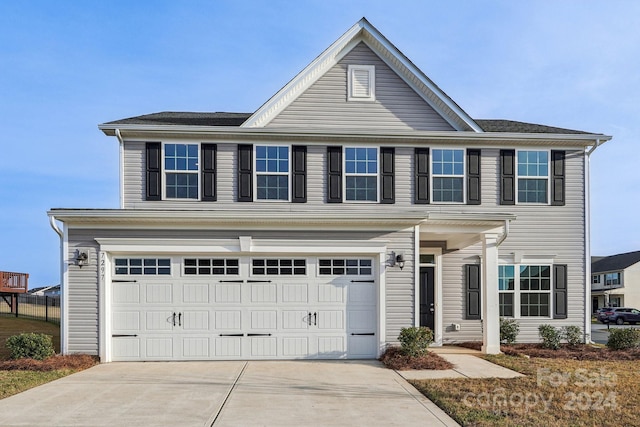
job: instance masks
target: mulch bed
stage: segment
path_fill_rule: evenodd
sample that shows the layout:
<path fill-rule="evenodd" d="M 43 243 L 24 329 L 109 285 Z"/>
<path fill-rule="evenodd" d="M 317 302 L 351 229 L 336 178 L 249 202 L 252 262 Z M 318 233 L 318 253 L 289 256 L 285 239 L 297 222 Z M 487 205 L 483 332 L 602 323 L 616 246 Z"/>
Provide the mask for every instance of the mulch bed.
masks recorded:
<path fill-rule="evenodd" d="M 81 370 L 89 368 L 99 363 L 98 358 L 94 356 L 79 354 L 74 355 L 55 355 L 44 360 L 22 359 L 0 361 L 0 370 L 18 370 L 41 371 L 48 371 L 68 369 L 73 370 Z"/>
<path fill-rule="evenodd" d="M 389 347 L 381 357 L 380 360 L 387 368 L 397 370 L 443 370 L 452 369 L 453 365 L 436 354 L 429 352 L 427 355 L 419 357 L 410 357 L 403 354 L 399 347 Z"/>
<path fill-rule="evenodd" d="M 504 354 L 516 356 L 523 356 L 543 358 L 582 360 L 613 361 L 620 360 L 640 360 L 640 349 L 618 350 L 610 350 L 609 348 L 590 345 L 571 346 L 564 344 L 557 350 L 547 349 L 536 343 L 523 344 L 501 345 L 501 350 Z M 477 350 L 481 349 L 482 342 L 465 342 L 456 344 L 456 345 Z"/>

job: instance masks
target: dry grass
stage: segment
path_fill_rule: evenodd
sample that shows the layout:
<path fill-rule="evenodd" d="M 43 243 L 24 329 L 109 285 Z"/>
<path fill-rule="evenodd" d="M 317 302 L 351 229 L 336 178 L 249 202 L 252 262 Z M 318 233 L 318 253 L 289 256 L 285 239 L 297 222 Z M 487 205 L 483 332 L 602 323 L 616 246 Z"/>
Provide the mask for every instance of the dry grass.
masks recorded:
<path fill-rule="evenodd" d="M 44 360 L 24 359 L 10 360 L 0 361 L 0 371 L 23 370 L 46 372 L 46 371 L 63 370 L 70 370 L 77 371 L 86 369 L 99 363 L 97 357 L 88 355 L 77 354 L 75 355 L 55 355 Z"/>
<path fill-rule="evenodd" d="M 464 426 L 532 426 L 551 425 L 555 427 L 568 426 L 640 425 L 640 414 L 637 409 L 640 405 L 640 375 L 635 361 L 615 361 L 536 358 L 527 358 L 516 356 L 501 355 L 486 357 L 490 361 L 524 373 L 526 377 L 511 379 L 460 379 L 415 381 L 411 383 Z"/>
<path fill-rule="evenodd" d="M 410 370 L 415 369 L 419 370 L 423 369 L 440 370 L 452 369 L 453 365 L 436 354 L 429 352 L 426 356 L 418 357 L 410 357 L 405 355 L 401 352 L 399 347 L 389 347 L 379 360 L 387 367 L 396 370 Z"/>

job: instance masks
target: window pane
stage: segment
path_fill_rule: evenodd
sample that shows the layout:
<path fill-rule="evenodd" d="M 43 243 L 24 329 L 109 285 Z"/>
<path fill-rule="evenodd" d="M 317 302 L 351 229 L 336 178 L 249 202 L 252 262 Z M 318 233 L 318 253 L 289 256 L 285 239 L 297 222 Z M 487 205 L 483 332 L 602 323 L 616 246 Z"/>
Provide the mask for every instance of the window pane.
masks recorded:
<path fill-rule="evenodd" d="M 346 176 L 346 200 L 363 201 L 377 201 L 377 178 L 374 176 Z"/>
<path fill-rule="evenodd" d="M 463 202 L 463 178 L 443 178 L 433 177 L 433 196 L 434 202 Z"/>
<path fill-rule="evenodd" d="M 518 203 L 547 203 L 547 179 L 522 179 L 518 179 Z"/>

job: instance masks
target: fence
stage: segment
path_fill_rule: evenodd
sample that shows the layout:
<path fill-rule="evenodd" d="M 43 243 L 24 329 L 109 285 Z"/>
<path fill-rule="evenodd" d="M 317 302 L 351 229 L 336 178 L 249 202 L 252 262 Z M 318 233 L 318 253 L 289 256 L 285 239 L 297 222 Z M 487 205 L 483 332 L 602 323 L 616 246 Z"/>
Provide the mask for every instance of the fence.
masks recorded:
<path fill-rule="evenodd" d="M 17 308 L 16 312 L 11 312 L 11 308 L 4 300 L 0 298 L 0 316 L 10 316 L 33 319 L 42 320 L 56 324 L 60 324 L 60 296 L 43 296 L 24 294 L 18 294 L 17 299 Z"/>

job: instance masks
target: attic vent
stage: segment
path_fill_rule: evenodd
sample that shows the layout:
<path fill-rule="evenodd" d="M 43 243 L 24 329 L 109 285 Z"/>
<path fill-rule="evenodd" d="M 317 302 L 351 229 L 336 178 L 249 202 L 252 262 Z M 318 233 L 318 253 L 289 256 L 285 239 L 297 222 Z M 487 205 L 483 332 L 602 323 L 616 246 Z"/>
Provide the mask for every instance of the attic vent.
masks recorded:
<path fill-rule="evenodd" d="M 349 65 L 348 70 L 348 101 L 375 101 L 375 67 L 370 65 Z"/>

